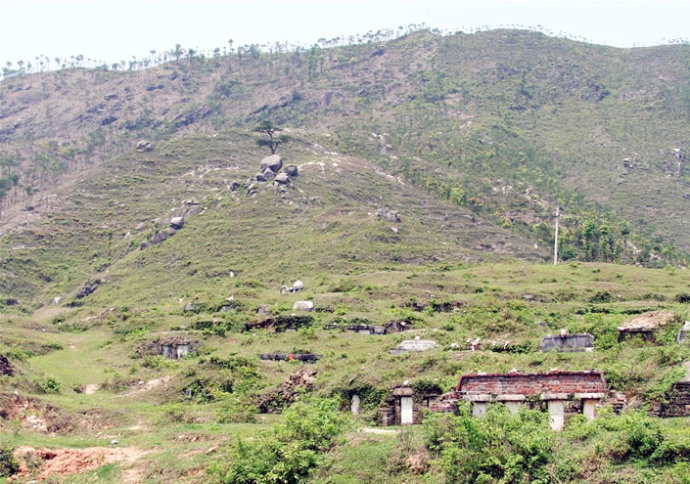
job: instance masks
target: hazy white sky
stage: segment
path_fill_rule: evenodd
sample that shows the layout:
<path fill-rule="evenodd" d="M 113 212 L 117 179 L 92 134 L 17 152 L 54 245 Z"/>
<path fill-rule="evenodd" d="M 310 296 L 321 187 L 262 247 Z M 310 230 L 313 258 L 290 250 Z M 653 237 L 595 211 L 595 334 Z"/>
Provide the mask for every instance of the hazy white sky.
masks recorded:
<path fill-rule="evenodd" d="M 146 57 L 151 50 L 168 51 L 178 42 L 185 48 L 204 50 L 227 46 L 228 39 L 233 39 L 235 45 L 262 44 L 284 42 L 309 46 L 322 37 L 327 39 L 422 23 L 444 30 L 469 30 L 480 27 L 520 26 L 535 27 L 539 25 L 555 34 L 562 33 L 585 38 L 593 42 L 621 47 L 657 45 L 681 38 L 690 39 L 690 0 L 627 1 L 587 0 L 458 0 L 454 1 L 360 0 L 341 1 L 331 0 L 198 0 L 0 0 L 0 66 L 19 60 L 32 61 L 39 55 L 63 58 L 79 54 L 109 63 Z"/>

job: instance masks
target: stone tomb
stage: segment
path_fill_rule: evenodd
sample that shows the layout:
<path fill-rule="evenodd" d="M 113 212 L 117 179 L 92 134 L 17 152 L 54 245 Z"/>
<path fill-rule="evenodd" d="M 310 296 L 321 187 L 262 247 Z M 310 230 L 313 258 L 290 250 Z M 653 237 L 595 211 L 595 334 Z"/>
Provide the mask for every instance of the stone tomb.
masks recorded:
<path fill-rule="evenodd" d="M 485 415 L 489 403 L 498 402 L 505 404 L 512 413 L 517 412 L 520 404 L 536 404 L 542 401 L 546 406 L 551 418 L 551 427 L 559 432 L 563 427 L 567 407 L 574 402 L 576 407 L 589 419 L 594 419 L 596 404 L 607 395 L 608 389 L 606 381 L 602 372 L 588 371 L 578 372 L 554 370 L 547 373 L 522 373 L 516 370 L 506 374 L 494 374 L 480 373 L 461 376 L 455 391 L 443 395 L 440 400 L 429 407 L 433 411 L 455 411 L 458 401 L 468 401 L 472 403 L 472 412 L 475 417 Z"/>
<path fill-rule="evenodd" d="M 141 345 L 138 350 L 139 356 L 143 357 L 149 355 L 154 354 L 163 356 L 169 359 L 178 359 L 183 358 L 190 353 L 193 353 L 199 346 L 198 342 L 182 336 L 170 336 L 172 337 L 163 338 L 148 342 Z"/>
<path fill-rule="evenodd" d="M 655 343 L 655 332 L 660 328 L 676 320 L 677 316 L 673 311 L 653 311 L 641 314 L 625 322 L 622 326 L 618 327 L 619 335 L 619 342 L 638 336 L 644 341 Z"/>
<path fill-rule="evenodd" d="M 416 393 L 410 385 L 405 383 L 394 388 L 390 395 L 379 408 L 378 413 L 378 424 L 382 426 L 403 425 L 409 425 L 421 423 L 424 416 L 424 410 L 429 409 L 439 397 L 440 393 Z M 355 397 L 360 398 L 356 395 L 353 395 L 352 409 L 354 410 Z"/>
<path fill-rule="evenodd" d="M 573 334 L 571 335 L 564 332 L 559 335 L 549 335 L 542 338 L 540 342 L 540 350 L 544 352 L 553 350 L 561 352 L 579 352 L 584 351 L 589 352 L 593 351 L 593 347 L 594 337 L 590 334 L 586 333 L 580 334 Z"/>

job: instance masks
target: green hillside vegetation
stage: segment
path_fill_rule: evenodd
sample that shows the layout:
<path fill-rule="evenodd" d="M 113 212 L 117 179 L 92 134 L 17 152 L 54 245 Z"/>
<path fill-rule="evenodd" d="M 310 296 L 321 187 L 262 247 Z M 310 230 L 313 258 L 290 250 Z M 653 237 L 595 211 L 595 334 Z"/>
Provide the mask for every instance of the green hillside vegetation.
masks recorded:
<path fill-rule="evenodd" d="M 260 51 L 255 45 L 208 57 L 176 47 L 168 61 L 142 70 L 69 69 L 4 77 L 0 92 L 0 483 L 19 470 L 19 480 L 47 479 L 52 482 L 243 482 L 247 483 L 464 482 L 690 482 L 688 417 L 657 419 L 653 411 L 671 398 L 671 386 L 687 376 L 690 346 L 675 339 L 690 314 L 689 235 L 688 231 L 690 79 L 687 44 L 638 49 L 614 49 L 522 31 L 498 31 L 442 36 L 420 30 L 389 41 L 373 34 L 359 44 L 322 43 L 310 49 Z M 484 419 L 473 419 L 463 404 L 456 415 L 430 415 L 421 426 L 375 429 L 378 409 L 395 386 L 407 381 L 416 389 L 448 392 L 462 374 L 516 369 L 527 372 L 603 370 L 612 393 L 593 422 L 572 416 L 561 434 L 550 430 L 546 413 L 534 408 L 513 416 L 496 404 Z M 619 342 L 618 327 L 635 315 L 657 310 L 672 311 L 673 320 L 656 331 L 654 344 L 637 337 Z M 594 335 L 594 352 L 539 352 L 539 338 L 563 330 Z M 274 151 L 299 171 L 287 184 L 255 180 L 261 160 Z M 384 324 L 403 321 L 412 329 L 383 336 L 346 331 L 348 324 Z M 400 342 L 417 337 L 437 341 L 439 348 L 419 353 L 389 354 Z M 264 353 L 317 354 L 315 363 L 260 360 Z M 177 360 L 163 357 L 161 346 L 170 341 L 191 345 L 191 353 Z M 560 265 L 552 265 L 555 212 L 560 207 Z M 352 394 L 361 396 L 362 412 L 353 418 L 349 407 Z M 75 466 L 50 475 L 47 462 L 71 462 Z M 296 310 L 296 301 L 313 301 L 314 312 Z M 302 292 L 280 292 L 298 280 L 305 284 Z M 479 338 L 480 349 L 472 352 L 468 341 Z"/>

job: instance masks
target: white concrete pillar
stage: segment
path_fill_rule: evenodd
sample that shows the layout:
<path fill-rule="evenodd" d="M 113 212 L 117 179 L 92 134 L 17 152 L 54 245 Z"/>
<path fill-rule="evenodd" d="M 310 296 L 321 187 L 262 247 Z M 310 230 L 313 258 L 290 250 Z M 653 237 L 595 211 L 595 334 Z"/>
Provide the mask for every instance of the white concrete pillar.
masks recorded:
<path fill-rule="evenodd" d="M 486 414 L 488 406 L 488 402 L 484 401 L 475 401 L 472 405 L 472 413 L 473 417 L 482 417 Z"/>
<path fill-rule="evenodd" d="M 358 416 L 360 412 L 360 397 L 356 394 L 352 396 L 351 403 L 351 411 L 353 415 L 354 416 Z"/>
<path fill-rule="evenodd" d="M 606 393 L 575 393 L 573 397 L 582 401 L 582 412 L 588 420 L 593 420 L 596 416 L 596 406 L 598 402 L 602 399 L 606 397 Z"/>
<path fill-rule="evenodd" d="M 413 401 L 412 397 L 404 396 L 400 398 L 401 411 L 400 415 L 401 419 L 401 425 L 411 425 L 414 423 L 413 414 Z"/>
<path fill-rule="evenodd" d="M 582 412 L 585 417 L 589 420 L 593 420 L 596 415 L 596 405 L 599 401 L 596 399 L 582 399 Z"/>
<path fill-rule="evenodd" d="M 551 428 L 556 431 L 560 431 L 564 428 L 565 414 L 565 404 L 564 400 L 547 400 L 548 410 L 550 417 Z"/>
<path fill-rule="evenodd" d="M 524 403 L 526 399 L 525 395 L 517 394 L 505 394 L 503 395 L 499 395 L 496 397 L 496 401 L 503 402 L 511 414 L 517 414 L 519 411 L 520 404 Z"/>
<path fill-rule="evenodd" d="M 504 401 L 505 405 L 509 412 L 514 415 L 518 413 L 519 411 L 519 407 L 520 403 L 515 401 Z"/>
<path fill-rule="evenodd" d="M 492 398 L 492 396 L 488 394 L 468 394 L 463 397 L 463 399 L 472 402 L 472 415 L 475 417 L 481 417 L 485 415 L 487 411 L 488 403 Z"/>

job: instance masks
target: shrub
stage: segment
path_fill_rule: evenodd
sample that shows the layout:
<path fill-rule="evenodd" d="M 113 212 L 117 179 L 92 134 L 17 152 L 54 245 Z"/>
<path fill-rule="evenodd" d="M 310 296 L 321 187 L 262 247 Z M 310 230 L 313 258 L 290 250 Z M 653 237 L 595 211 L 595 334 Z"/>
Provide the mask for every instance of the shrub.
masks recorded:
<path fill-rule="evenodd" d="M 223 399 L 223 403 L 219 412 L 219 421 L 222 423 L 251 423 L 255 422 L 255 416 L 258 411 L 252 399 L 246 394 L 233 394 Z"/>
<path fill-rule="evenodd" d="M 48 377 L 40 379 L 35 379 L 34 383 L 39 393 L 48 394 L 54 394 L 59 393 L 60 389 L 60 383 L 52 377 Z"/>
<path fill-rule="evenodd" d="M 337 411 L 337 402 L 333 399 L 316 399 L 308 401 L 301 401 L 286 410 L 284 423 L 275 426 L 269 431 L 262 432 L 256 439 L 244 441 L 238 439 L 229 450 L 230 465 L 226 467 L 219 461 L 209 468 L 212 473 L 221 474 L 221 482 L 241 484 L 295 484 L 303 481 L 312 471 L 323 463 L 327 452 L 333 447 L 338 436 L 346 428 L 346 417 Z"/>
<path fill-rule="evenodd" d="M 19 464 L 13 456 L 12 449 L 10 448 L 0 447 L 0 477 L 10 477 L 19 470 Z"/>
<path fill-rule="evenodd" d="M 553 452 L 555 438 L 548 426 L 546 414 L 535 410 L 524 409 L 517 415 L 512 415 L 503 407 L 498 405 L 490 406 L 485 418 L 474 418 L 471 414 L 470 406 L 462 404 L 458 416 L 442 415 L 432 415 L 425 423 L 428 449 L 440 453 L 442 467 L 448 482 L 455 483 L 522 482 L 549 482 L 548 466 Z"/>
<path fill-rule="evenodd" d="M 683 303 L 690 303 L 690 293 L 678 293 L 674 298 L 676 302 Z"/>
<path fill-rule="evenodd" d="M 608 303 L 612 301 L 613 297 L 610 292 L 606 291 L 602 291 L 598 292 L 589 299 L 589 302 L 594 303 Z"/>

